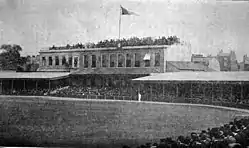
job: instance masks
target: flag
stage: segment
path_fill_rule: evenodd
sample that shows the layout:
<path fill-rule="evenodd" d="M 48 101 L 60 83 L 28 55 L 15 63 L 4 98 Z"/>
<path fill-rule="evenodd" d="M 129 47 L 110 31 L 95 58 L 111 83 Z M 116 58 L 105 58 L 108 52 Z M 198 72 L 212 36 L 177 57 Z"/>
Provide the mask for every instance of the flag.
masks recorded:
<path fill-rule="evenodd" d="M 130 11 L 125 8 L 124 8 L 121 6 L 120 5 L 121 9 L 121 15 L 138 15 L 135 13 Z"/>

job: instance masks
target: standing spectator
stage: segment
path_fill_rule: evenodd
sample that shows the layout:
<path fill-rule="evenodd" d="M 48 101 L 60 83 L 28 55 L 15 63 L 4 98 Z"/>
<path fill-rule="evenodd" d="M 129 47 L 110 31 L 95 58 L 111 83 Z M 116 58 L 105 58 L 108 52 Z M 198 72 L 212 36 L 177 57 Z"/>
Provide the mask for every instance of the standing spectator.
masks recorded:
<path fill-rule="evenodd" d="M 140 103 L 141 99 L 141 95 L 139 90 L 138 92 L 138 100 Z"/>

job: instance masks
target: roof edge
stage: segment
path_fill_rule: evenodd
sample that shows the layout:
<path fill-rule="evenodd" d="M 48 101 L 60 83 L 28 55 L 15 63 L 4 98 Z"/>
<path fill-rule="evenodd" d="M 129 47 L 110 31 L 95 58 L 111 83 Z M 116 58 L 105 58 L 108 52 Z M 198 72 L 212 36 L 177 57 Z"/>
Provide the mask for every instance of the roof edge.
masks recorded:
<path fill-rule="evenodd" d="M 39 53 L 52 52 L 70 52 L 75 51 L 73 52 L 78 51 L 91 51 L 106 50 L 115 50 L 119 48 L 116 47 L 110 47 L 106 48 L 92 48 L 76 49 L 71 49 L 55 50 L 51 50 L 47 49 L 43 50 L 40 50 Z M 171 46 L 172 45 L 148 45 L 144 46 L 125 46 L 121 48 L 126 50 L 131 49 L 139 49 L 144 48 L 142 49 L 157 48 L 167 48 Z"/>

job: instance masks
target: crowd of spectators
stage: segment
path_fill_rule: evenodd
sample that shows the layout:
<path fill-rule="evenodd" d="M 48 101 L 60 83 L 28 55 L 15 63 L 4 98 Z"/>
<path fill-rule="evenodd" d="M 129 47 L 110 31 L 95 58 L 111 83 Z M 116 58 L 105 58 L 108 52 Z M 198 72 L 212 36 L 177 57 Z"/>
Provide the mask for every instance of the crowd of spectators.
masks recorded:
<path fill-rule="evenodd" d="M 130 94 L 125 91 L 119 91 L 121 90 L 117 88 L 107 87 L 97 88 L 87 87 L 83 87 L 69 86 L 71 87 L 67 87 L 60 89 L 55 90 L 51 92 L 50 91 L 50 95 L 54 96 L 63 97 L 72 97 L 87 98 L 87 96 L 115 96 L 130 97 Z"/>
<path fill-rule="evenodd" d="M 121 43 L 123 47 L 124 46 L 136 46 L 155 45 L 171 45 L 180 43 L 180 39 L 176 36 L 170 36 L 166 38 L 165 36 L 158 38 L 146 37 L 142 38 L 134 37 L 126 39 L 116 40 L 113 39 L 100 41 L 96 43 L 87 43 L 85 44 L 79 43 L 72 45 L 67 44 L 66 46 L 57 46 L 59 47 L 53 46 L 48 49 L 50 50 L 54 50 L 73 49 L 78 49 L 97 48 L 104 48 L 113 47 L 117 47 L 118 43 Z"/>
<path fill-rule="evenodd" d="M 62 87 L 58 86 L 57 88 L 51 89 L 39 89 L 11 90 L 13 91 L 7 90 L 3 91 L 2 93 L 8 95 L 21 95 L 44 96 L 68 97 L 82 98 L 89 99 L 95 99 L 99 98 L 106 99 L 131 100 L 138 100 L 138 95 L 137 91 L 131 88 L 127 87 L 123 87 L 122 89 L 115 87 L 92 87 L 74 86 L 70 86 Z M 178 103 L 186 103 L 203 104 L 218 105 L 231 107 L 235 107 L 249 109 L 249 102 L 247 98 L 242 100 L 238 99 L 240 97 L 229 98 L 229 100 L 219 97 L 214 97 L 213 99 L 207 96 L 204 99 L 203 96 L 195 97 L 191 98 L 184 96 L 175 97 L 175 94 L 171 93 L 169 87 L 166 95 L 159 92 L 159 88 L 156 90 L 152 89 L 152 94 L 150 94 L 150 90 L 145 89 L 141 91 L 142 98 L 140 99 L 143 101 L 169 102 Z"/>
<path fill-rule="evenodd" d="M 164 139 L 160 139 L 160 141 L 161 142 L 152 144 L 153 143 L 147 143 L 143 145 L 138 146 L 137 148 L 248 148 L 249 146 L 249 119 L 248 117 L 245 117 L 241 118 L 236 118 L 231 122 L 222 126 L 201 131 L 200 133 L 196 133 L 194 132 L 192 133 L 188 136 L 179 136 L 178 138 L 174 139 L 170 137 Z M 123 148 L 130 148 L 129 146 L 125 145 L 124 144 Z"/>
<path fill-rule="evenodd" d="M 98 88 L 88 87 L 71 86 L 67 86 L 65 87 L 58 87 L 50 90 L 48 89 L 19 89 L 7 90 L 3 91 L 3 94 L 8 95 L 20 95 L 39 96 L 48 96 L 67 97 L 85 98 L 89 98 L 86 96 L 107 96 L 126 97 L 130 97 L 131 95 L 129 92 L 128 93 L 124 87 L 121 92 L 119 88 L 107 87 Z"/>
<path fill-rule="evenodd" d="M 44 96 L 48 95 L 50 91 L 48 90 L 50 89 L 21 89 L 17 90 L 13 89 L 15 90 L 10 91 L 12 90 L 7 91 L 6 89 L 3 93 L 3 94 L 8 95 L 22 95 L 37 96 Z"/>

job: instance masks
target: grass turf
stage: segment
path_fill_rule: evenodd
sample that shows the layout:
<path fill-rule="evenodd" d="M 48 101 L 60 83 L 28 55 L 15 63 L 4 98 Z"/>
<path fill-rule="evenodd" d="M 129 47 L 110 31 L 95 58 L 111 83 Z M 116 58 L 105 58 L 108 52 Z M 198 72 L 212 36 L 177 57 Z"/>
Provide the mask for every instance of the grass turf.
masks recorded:
<path fill-rule="evenodd" d="M 95 101 L 85 100 L 79 101 L 53 100 L 36 97 L 32 98 L 5 97 L 0 99 L 0 145 L 16 146 L 18 144 L 22 146 L 73 146 L 96 147 L 120 147 L 124 144 L 136 146 L 143 143 L 150 142 L 156 142 L 161 138 L 172 136 L 186 135 L 194 131 L 198 131 L 212 127 L 219 126 L 230 121 L 237 115 L 245 114 L 245 112 L 208 107 L 162 104 L 135 102 L 109 101 Z"/>

